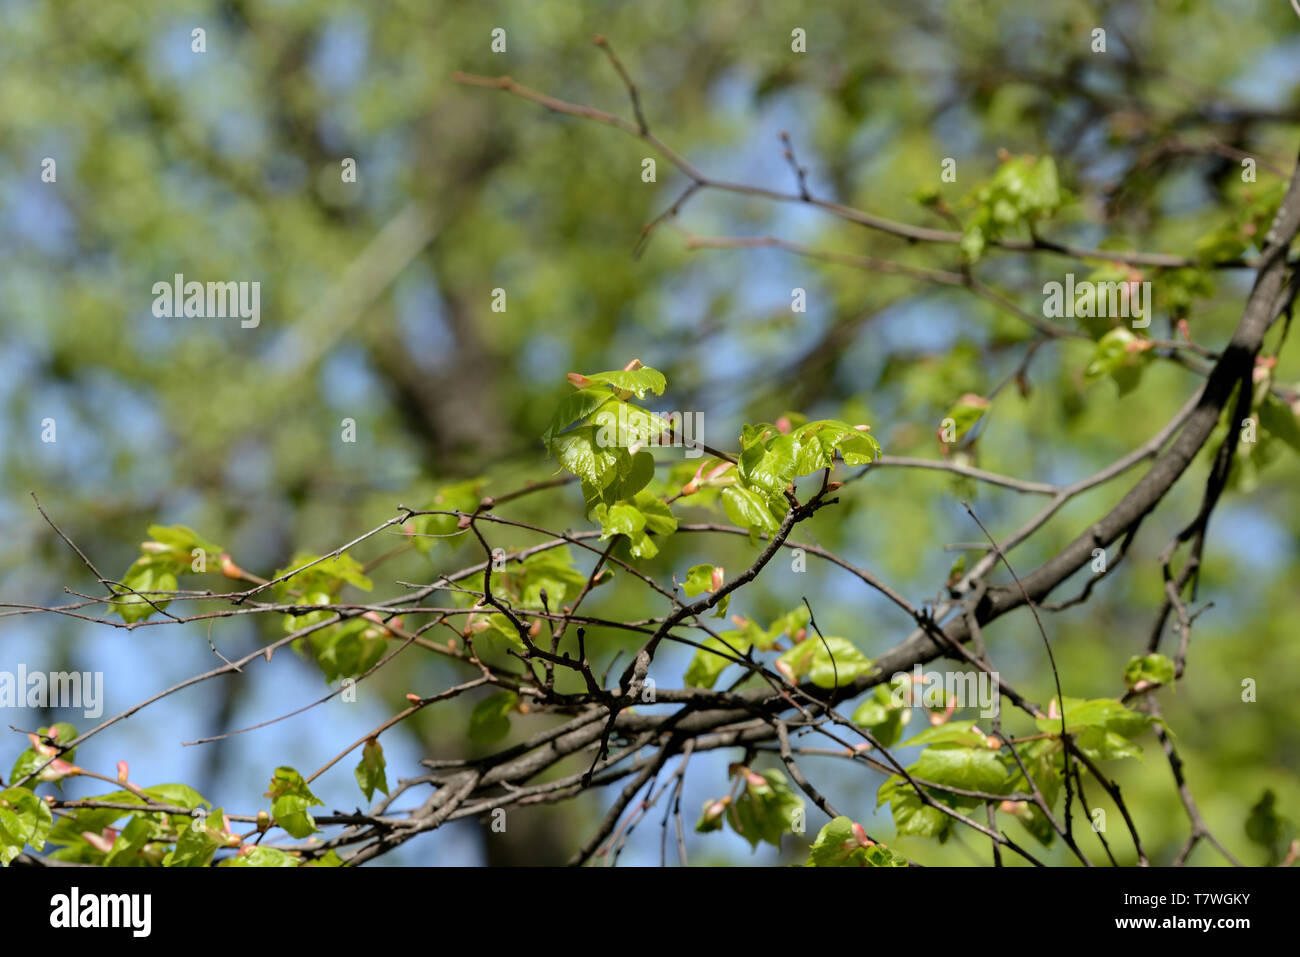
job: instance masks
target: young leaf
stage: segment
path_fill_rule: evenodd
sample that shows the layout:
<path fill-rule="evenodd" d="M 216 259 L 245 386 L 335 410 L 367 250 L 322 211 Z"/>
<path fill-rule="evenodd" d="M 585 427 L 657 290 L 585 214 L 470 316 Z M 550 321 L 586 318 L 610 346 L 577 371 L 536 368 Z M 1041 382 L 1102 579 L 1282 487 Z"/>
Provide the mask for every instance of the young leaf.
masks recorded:
<path fill-rule="evenodd" d="M 756 848 L 759 843 L 765 841 L 779 847 L 782 835 L 792 831 L 796 817 L 803 812 L 803 800 L 791 789 L 781 771 L 771 770 L 758 774 L 742 770 L 746 777 L 745 790 L 727 809 L 727 818 L 733 829 Z"/>
<path fill-rule="evenodd" d="M 478 702 L 471 713 L 469 728 L 469 738 L 481 744 L 490 744 L 504 738 L 510 731 L 510 713 L 516 709 L 519 697 L 513 692 L 500 692 L 491 695 Z"/>
<path fill-rule="evenodd" d="M 1163 654 L 1154 653 L 1143 656 L 1133 656 L 1126 666 L 1123 677 L 1127 688 L 1134 689 L 1142 682 L 1146 682 L 1143 688 L 1158 685 L 1172 685 L 1175 680 L 1175 663 Z"/>
<path fill-rule="evenodd" d="M 52 813 L 45 801 L 28 788 L 9 788 L 0 792 L 0 864 L 7 865 L 22 852 L 24 846 L 29 845 L 36 851 L 42 850 L 53 823 Z"/>
<path fill-rule="evenodd" d="M 275 822 L 295 838 L 306 838 L 317 830 L 314 819 L 308 809 L 324 803 L 313 794 L 299 773 L 291 767 L 281 766 L 275 771 L 266 797 L 272 798 L 271 812 Z"/>
<path fill-rule="evenodd" d="M 382 747 L 376 738 L 371 738 L 365 742 L 361 761 L 354 770 L 354 775 L 368 802 L 376 789 L 387 795 L 389 791 L 386 776 L 386 764 Z"/>
<path fill-rule="evenodd" d="M 805 867 L 856 867 L 907 866 L 907 861 L 883 845 L 870 841 L 861 826 L 843 816 L 835 818 L 822 828 L 811 848 Z"/>

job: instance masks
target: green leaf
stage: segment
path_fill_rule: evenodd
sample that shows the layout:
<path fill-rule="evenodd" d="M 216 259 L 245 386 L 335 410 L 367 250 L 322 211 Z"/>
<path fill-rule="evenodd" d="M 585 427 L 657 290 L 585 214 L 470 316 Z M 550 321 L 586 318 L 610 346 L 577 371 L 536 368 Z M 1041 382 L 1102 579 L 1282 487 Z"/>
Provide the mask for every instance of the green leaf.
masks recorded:
<path fill-rule="evenodd" d="M 145 794 L 162 802 L 191 809 L 201 806 L 208 807 L 212 806 L 196 790 L 187 785 L 179 783 L 167 783 L 142 789 Z M 125 795 L 131 792 L 118 792 Z"/>
<path fill-rule="evenodd" d="M 630 370 L 617 370 L 580 376 L 588 382 L 582 384 L 582 388 L 590 388 L 588 383 L 605 385 L 617 390 L 633 394 L 642 399 L 646 392 L 650 391 L 657 395 L 661 395 L 666 387 L 666 380 L 662 373 L 650 367 L 641 367 Z"/>
<path fill-rule="evenodd" d="M 271 813 L 276 823 L 295 838 L 306 838 L 317 830 L 314 819 L 307 808 L 324 804 L 311 791 L 299 772 L 287 765 L 276 768 L 266 796 L 272 799 Z"/>
<path fill-rule="evenodd" d="M 292 855 L 276 848 L 258 845 L 253 847 L 246 853 L 242 853 L 222 862 L 220 866 L 229 867 L 297 867 L 301 865 L 301 861 Z"/>
<path fill-rule="evenodd" d="M 203 551 L 203 563 L 205 571 L 217 571 L 224 548 L 205 539 L 185 525 L 150 525 L 148 530 L 151 540 L 142 544 L 142 554 L 139 563 L 152 565 L 158 573 L 169 572 L 176 575 L 194 572 L 195 550 Z"/>
<path fill-rule="evenodd" d="M 647 491 L 637 492 L 633 502 L 646 518 L 646 531 L 662 535 L 669 535 L 676 531 L 678 524 L 669 506 L 657 496 Z"/>
<path fill-rule="evenodd" d="M 739 458 L 738 471 L 747 484 L 761 489 L 770 495 L 783 493 L 795 478 L 795 441 L 792 435 L 778 433 L 764 442 L 757 441 L 745 448 Z"/>
<path fill-rule="evenodd" d="M 36 851 L 42 850 L 53 823 L 52 813 L 45 801 L 28 788 L 9 788 L 0 792 L 0 864 L 7 865 L 20 854 L 25 846 L 29 845 Z"/>
<path fill-rule="evenodd" d="M 654 478 L 655 464 L 653 454 L 643 449 L 627 459 L 627 470 L 609 489 L 613 501 L 636 499 L 641 491 Z"/>
<path fill-rule="evenodd" d="M 985 747 L 986 736 L 979 731 L 974 720 L 950 721 L 940 725 L 927 728 L 903 743 L 904 747 L 935 744 L 957 745 L 970 748 Z"/>
<path fill-rule="evenodd" d="M 972 393 L 968 393 L 961 396 L 948 410 L 944 417 L 943 425 L 947 426 L 947 420 L 952 419 L 952 432 L 946 436 L 942 428 L 940 434 L 943 445 L 959 445 L 991 408 L 991 402 L 982 396 Z"/>
<path fill-rule="evenodd" d="M 942 811 L 923 802 L 902 777 L 892 776 L 878 790 L 878 804 L 889 803 L 899 836 L 933 837 L 945 840 L 950 830 L 953 819 Z"/>
<path fill-rule="evenodd" d="M 526 652 L 526 646 L 513 622 L 503 614 L 494 612 L 486 615 L 486 620 L 490 627 L 486 634 L 494 636 L 504 640 L 519 652 Z"/>
<path fill-rule="evenodd" d="M 114 594 L 122 597 L 111 605 L 111 611 L 116 612 L 125 622 L 130 623 L 146 620 L 157 611 L 165 609 L 170 601 L 157 593 L 177 591 L 178 583 L 175 574 L 152 562 L 141 559 L 132 565 L 122 580 L 121 587 L 113 586 Z"/>
<path fill-rule="evenodd" d="M 808 676 L 818 687 L 835 688 L 837 676 L 839 685 L 849 684 L 859 676 L 868 673 L 872 667 L 871 661 L 867 658 L 849 641 L 839 637 L 827 636 L 823 639 L 816 636 L 810 636 L 784 653 L 778 660 L 778 668 L 791 680 L 797 682 Z"/>
<path fill-rule="evenodd" d="M 1095 728 L 1114 732 L 1126 737 L 1132 737 L 1142 732 L 1151 722 L 1151 716 L 1133 711 L 1117 700 L 1108 698 L 1088 700 L 1065 697 L 1063 709 L 1066 731 L 1072 734 Z M 1042 717 L 1036 719 L 1037 728 L 1043 733 L 1060 733 L 1062 721 L 1058 718 Z"/>
<path fill-rule="evenodd" d="M 907 860 L 883 845 L 869 841 L 860 827 L 846 817 L 841 816 L 833 819 L 822 828 L 811 848 L 805 867 L 854 867 L 907 866 Z"/>
<path fill-rule="evenodd" d="M 852 683 L 856 678 L 871 671 L 872 662 L 846 639 L 828 636 L 824 639 L 806 639 L 805 643 L 814 642 L 814 651 L 810 662 L 809 676 L 815 685 L 825 688 L 831 688 Z"/>
<path fill-rule="evenodd" d="M 596 441 L 599 446 L 623 449 L 654 444 L 672 426 L 669 421 L 649 411 L 629 403 L 611 399 L 591 416 L 591 422 L 596 430 Z"/>
<path fill-rule="evenodd" d="M 736 485 L 725 488 L 721 494 L 725 511 L 729 519 L 736 524 L 761 533 L 773 533 L 779 529 L 780 523 L 772 514 L 765 499 L 751 489 Z"/>
<path fill-rule="evenodd" d="M 467 529 L 460 528 L 458 515 L 420 515 L 412 518 L 409 523 L 409 531 L 414 548 L 423 553 L 428 553 L 440 540 L 466 534 Z M 423 504 L 422 509 L 466 513 L 473 513 L 478 507 L 482 499 L 483 479 L 474 479 L 441 487 Z"/>
<path fill-rule="evenodd" d="M 1089 757 L 1100 759 L 1139 757 L 1142 749 L 1131 740 L 1146 729 L 1152 722 L 1151 716 L 1133 711 L 1115 699 L 1098 699 L 1086 701 L 1079 699 L 1066 698 L 1064 709 L 1066 731 L 1074 736 L 1076 743 Z M 1039 730 L 1045 733 L 1058 734 L 1061 729 L 1061 719 L 1044 717 L 1035 719 Z"/>
<path fill-rule="evenodd" d="M 1257 408 L 1261 431 L 1280 440 L 1295 451 L 1300 451 L 1300 423 L 1297 419 L 1297 415 L 1288 404 L 1270 392 L 1266 394 Z"/>
<path fill-rule="evenodd" d="M 174 848 L 164 858 L 163 867 L 207 867 L 218 849 L 231 846 L 231 837 L 220 828 L 223 822 L 223 811 L 219 807 L 209 815 L 202 817 L 194 817 L 182 830 Z"/>
<path fill-rule="evenodd" d="M 307 637 L 308 644 L 328 683 L 340 678 L 357 677 L 367 671 L 382 658 L 388 644 L 384 630 L 362 619 L 352 619 L 335 626 L 318 630 Z"/>
<path fill-rule="evenodd" d="M 686 596 L 691 597 L 706 593 L 711 594 L 716 590 L 713 581 L 715 570 L 720 577 L 723 572 L 722 568 L 708 564 L 701 564 L 690 567 L 683 585 Z M 731 598 L 729 593 L 715 606 L 717 610 L 714 618 L 724 618 Z"/>
<path fill-rule="evenodd" d="M 755 645 L 761 649 L 766 650 L 774 646 L 781 637 L 787 635 L 793 640 L 800 638 L 799 631 L 805 631 L 810 619 L 810 614 L 808 608 L 802 604 L 772 621 L 761 637 L 755 639 Z"/>
<path fill-rule="evenodd" d="M 1276 797 L 1272 789 L 1266 789 L 1258 800 L 1252 807 L 1245 824 L 1245 831 L 1248 839 L 1269 851 L 1268 866 L 1276 866 L 1282 859 L 1286 849 L 1295 835 L 1294 823 L 1277 813 Z"/>
<path fill-rule="evenodd" d="M 1120 396 L 1125 395 L 1135 389 L 1139 382 L 1143 371 L 1152 359 L 1151 340 L 1139 337 L 1125 327 L 1116 327 L 1108 332 L 1098 341 L 1094 357 L 1085 370 L 1085 382 L 1092 383 L 1108 375 L 1117 383 Z"/>
<path fill-rule="evenodd" d="M 970 747 L 935 745 L 925 749 L 914 764 L 908 770 L 916 778 L 934 783 L 963 789 L 1004 794 L 1007 781 L 1007 772 L 997 753 L 982 747 Z"/>
<path fill-rule="evenodd" d="M 556 458 L 563 469 L 578 476 L 598 490 L 602 490 L 618 477 L 618 464 L 620 457 L 627 457 L 627 450 L 616 447 L 603 447 L 597 444 L 597 429 L 593 426 L 583 426 L 556 437 L 550 445 L 550 451 Z"/>
<path fill-rule="evenodd" d="M 555 411 L 548 427 L 542 437 L 545 444 L 550 447 L 556 436 L 572 424 L 586 418 L 610 401 L 610 392 L 606 389 L 596 388 L 578 390 L 565 397 Z"/>
<path fill-rule="evenodd" d="M 617 535 L 633 536 L 645 528 L 645 518 L 641 512 L 631 504 L 619 503 L 611 507 L 603 504 L 598 505 L 592 513 L 602 526 L 601 541 Z"/>
<path fill-rule="evenodd" d="M 899 739 L 908 716 L 906 708 L 897 702 L 888 685 L 876 685 L 854 712 L 851 719 L 854 724 L 869 731 L 884 748 L 891 748 Z"/>
<path fill-rule="evenodd" d="M 1132 656 L 1124 671 L 1124 680 L 1127 687 L 1132 689 L 1141 681 L 1145 681 L 1150 685 L 1173 685 L 1175 678 L 1175 663 L 1165 655 L 1155 653 L 1142 656 Z"/>
<path fill-rule="evenodd" d="M 552 608 L 575 598 L 586 584 L 587 576 L 577 569 L 568 546 L 564 546 L 533 554 L 523 561 L 512 576 L 512 590 L 523 607 L 537 609 L 542 608 L 541 591 L 546 590 Z"/>
<path fill-rule="evenodd" d="M 684 682 L 688 687 L 713 688 L 718 678 L 727 667 L 735 663 L 735 659 L 744 655 L 752 645 L 752 641 L 744 631 L 732 630 L 721 633 L 718 637 L 711 636 L 704 639 L 689 664 L 684 677 Z"/>
<path fill-rule="evenodd" d="M 364 566 L 347 554 L 324 558 L 308 553 L 298 553 L 289 564 L 275 573 L 276 579 L 297 569 L 302 569 L 284 581 L 278 583 L 273 587 L 277 596 L 284 597 L 291 590 L 296 590 L 304 594 L 336 595 L 346 583 L 369 592 L 374 587 L 371 581 L 364 573 Z"/>
<path fill-rule="evenodd" d="M 714 589 L 712 580 L 715 566 L 710 564 L 696 564 L 689 569 L 683 583 L 684 592 L 689 597 L 704 593 L 712 593 Z"/>
<path fill-rule="evenodd" d="M 793 432 L 798 447 L 794 473 L 799 476 L 810 474 L 821 469 L 833 467 L 836 451 L 847 465 L 852 466 L 869 464 L 882 452 L 879 443 L 870 433 L 837 420 L 818 420 L 806 424 Z"/>
<path fill-rule="evenodd" d="M 990 180 L 972 193 L 965 202 L 975 205 L 976 209 L 964 232 L 960 245 L 972 261 L 978 259 L 989 242 L 1001 237 L 1006 231 L 1021 223 L 1030 223 L 1052 214 L 1061 205 L 1062 197 L 1054 161 L 1049 157 L 1020 156 L 1006 159 Z"/>
<path fill-rule="evenodd" d="M 741 770 L 746 776 L 746 786 L 740 796 L 727 807 L 727 818 L 732 828 L 756 848 L 759 843 L 765 841 L 779 847 L 782 836 L 792 830 L 795 823 L 803 812 L 803 801 L 790 787 L 781 771 L 769 770 L 759 775 Z"/>
<path fill-rule="evenodd" d="M 157 837 L 161 829 L 159 822 L 152 815 L 136 814 L 118 835 L 110 851 L 103 861 L 103 866 L 114 867 L 139 866 L 147 862 L 142 859 L 142 855 L 148 843 Z"/>
<path fill-rule="evenodd" d="M 377 738 L 371 738 L 365 742 L 361 761 L 354 770 L 354 775 L 367 800 L 371 800 L 375 789 L 387 795 L 389 791 L 386 775 L 386 764 L 382 747 Z"/>
<path fill-rule="evenodd" d="M 469 725 L 469 738 L 483 745 L 493 743 L 505 737 L 510 731 L 510 713 L 516 709 L 519 697 L 513 692 L 501 692 L 492 694 L 477 703 L 472 712 Z"/>
<path fill-rule="evenodd" d="M 340 867 L 345 866 L 344 862 L 332 848 L 326 854 L 319 858 L 314 859 L 301 865 L 305 867 Z"/>

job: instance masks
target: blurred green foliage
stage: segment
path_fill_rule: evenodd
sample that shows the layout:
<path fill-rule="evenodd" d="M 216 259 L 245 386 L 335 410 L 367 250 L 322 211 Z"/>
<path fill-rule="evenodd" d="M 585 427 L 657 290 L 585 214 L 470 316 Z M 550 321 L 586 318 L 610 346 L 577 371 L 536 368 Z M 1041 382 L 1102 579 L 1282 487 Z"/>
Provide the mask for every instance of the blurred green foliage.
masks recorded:
<path fill-rule="evenodd" d="M 983 397 L 1015 370 L 1034 331 L 1009 312 L 959 291 L 766 250 L 692 250 L 666 225 L 634 259 L 639 233 L 687 184 L 661 157 L 657 184 L 640 181 L 644 145 L 616 131 L 451 80 L 454 70 L 509 76 L 539 91 L 631 116 L 625 90 L 590 35 L 607 35 L 635 80 L 654 133 L 712 176 L 793 191 L 777 132 L 788 128 L 815 195 L 932 228 L 979 228 L 964 199 L 1008 188 L 997 151 L 1052 158 L 1062 192 L 1014 208 L 979 234 L 1027 237 L 1025 222 L 1062 203 L 1036 230 L 1086 245 L 1210 256 L 1249 254 L 1258 229 L 1254 199 L 1275 190 L 1300 138 L 1294 16 L 1285 4 L 1176 0 L 1148 4 L 963 2 L 474 3 L 404 0 L 346 7 L 326 2 L 9 2 L 0 4 L 0 270 L 5 600 L 52 602 L 85 571 L 29 507 L 30 488 L 110 575 L 129 567 L 145 526 L 184 522 L 219 539 L 243 567 L 271 574 L 300 550 L 321 555 L 394 514 L 396 504 L 431 508 L 437 489 L 472 480 L 472 496 L 504 492 L 554 471 L 539 441 L 574 369 L 616 369 L 635 356 L 668 376 L 667 408 L 703 410 L 709 443 L 739 449 L 740 423 L 772 421 L 788 411 L 871 426 L 888 454 L 936 457 L 939 420 L 967 393 Z M 1276 859 L 1275 826 L 1256 805 L 1267 788 L 1283 816 L 1300 814 L 1300 648 L 1295 627 L 1300 499 L 1296 452 L 1282 447 L 1245 489 L 1229 493 L 1212 525 L 1199 596 L 1216 604 L 1196 622 L 1186 676 L 1162 699 L 1207 822 L 1232 848 L 1259 839 Z M 1038 351 L 1019 388 L 1002 390 L 978 427 L 978 466 L 1027 479 L 1066 482 L 1092 473 L 1150 437 L 1188 397 L 1197 376 L 1167 360 L 1148 364 L 1137 387 L 1120 395 L 1088 340 L 1056 340 Z M 955 556 L 942 545 L 978 538 L 957 501 L 973 493 L 982 520 L 1005 535 L 1041 504 L 1002 490 L 957 486 L 948 475 L 884 470 L 844 490 L 840 504 L 810 522 L 814 539 L 919 597 L 935 594 Z M 1125 564 L 1087 604 L 1050 617 L 1049 630 L 1071 696 L 1113 696 L 1144 643 L 1163 590 L 1157 554 L 1196 509 L 1207 463 L 1201 461 L 1144 528 Z M 899 240 L 798 206 L 704 192 L 676 220 L 696 235 L 783 235 L 823 248 L 947 270 L 960 266 L 960 250 Z M 777 566 L 732 609 L 766 622 L 813 597 L 823 626 L 871 655 L 898 641 L 909 624 L 824 565 L 804 577 Z M 1171 339 L 1181 317 L 1198 343 L 1218 349 L 1237 322 L 1249 277 L 1238 271 L 1148 270 L 1158 302 L 1151 335 Z M 262 282 L 262 324 L 154 318 L 151 288 L 174 276 Z M 1168 859 L 1186 836 L 1179 800 L 1154 755 L 1118 773 L 1149 850 Z M 1034 312 L 1045 282 L 1095 268 L 1060 257 L 1007 255 L 979 243 L 981 274 Z M 1003 673 L 1045 701 L 1052 693 L 1038 634 L 1022 612 L 988 634 Z M 1048 557 L 1123 493 L 1127 478 L 1079 497 L 1013 558 L 1026 569 Z M 683 580 L 694 563 L 744 568 L 753 548 L 739 537 L 708 543 L 672 541 L 647 567 Z M 498 701 L 454 722 L 413 721 L 421 747 L 445 754 L 501 732 Z M 372 576 L 381 589 L 478 560 L 464 538 L 401 555 Z M 577 487 L 519 501 L 515 515 L 554 526 L 587 523 Z M 590 613 L 653 614 L 653 597 L 628 585 L 592 596 Z M 494 846 L 501 859 L 546 859 L 555 846 L 525 831 Z M 1300 371 L 1295 348 L 1283 349 L 1273 381 L 1293 390 Z M 100 632 L 58 625 L 69 655 Z M 1236 149 L 1260 158 L 1257 184 L 1242 184 Z M 280 627 L 268 621 L 229 632 L 249 645 Z M 565 834 L 582 834 L 591 809 L 566 811 Z M 410 674 L 375 676 L 398 703 Z M 504 548 L 534 543 L 527 531 L 496 529 Z M 790 53 L 792 27 L 807 29 L 809 53 Z M 791 288 L 808 290 L 808 313 L 790 313 Z M 357 550 L 368 561 L 395 544 L 382 538 Z M 507 29 L 507 53 L 489 51 L 492 28 Z M 1090 50 L 1095 26 L 1108 28 L 1108 52 Z M 939 181 L 943 158 L 957 158 L 956 183 Z M 43 158 L 57 159 L 57 183 L 40 182 Z M 192 28 L 206 29 L 207 53 L 191 53 Z M 592 633 L 605 659 L 623 639 Z M 44 418 L 57 420 L 58 442 L 39 441 Z M 340 442 L 342 419 L 356 419 L 356 444 Z M 341 181 L 343 158 L 356 159 L 357 183 Z M 1242 680 L 1258 682 L 1257 701 L 1242 704 Z M 419 531 L 446 533 L 431 516 Z"/>

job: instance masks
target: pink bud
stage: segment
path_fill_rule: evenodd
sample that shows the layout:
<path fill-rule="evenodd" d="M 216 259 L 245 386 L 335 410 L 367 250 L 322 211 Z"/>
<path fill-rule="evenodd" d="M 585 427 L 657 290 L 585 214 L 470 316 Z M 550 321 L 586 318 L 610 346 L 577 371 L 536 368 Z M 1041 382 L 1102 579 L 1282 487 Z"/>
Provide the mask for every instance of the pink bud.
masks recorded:
<path fill-rule="evenodd" d="M 82 769 L 62 759 L 56 759 L 42 770 L 38 776 L 40 781 L 49 782 L 61 780 L 62 778 L 79 774 Z"/>
<path fill-rule="evenodd" d="M 405 696 L 409 703 L 418 704 L 421 700 L 420 696 L 413 693 L 409 693 Z"/>
<path fill-rule="evenodd" d="M 723 585 L 725 580 L 723 566 L 715 566 L 712 572 L 710 592 L 717 592 Z"/>
<path fill-rule="evenodd" d="M 81 834 L 82 838 L 93 847 L 104 853 L 108 853 L 112 848 L 117 836 L 117 832 L 110 828 L 106 828 L 101 835 L 88 831 L 83 831 Z"/>
<path fill-rule="evenodd" d="M 776 420 L 775 425 L 779 432 L 783 434 L 787 434 L 791 431 L 792 427 L 790 420 L 787 417 L 783 416 Z"/>
<path fill-rule="evenodd" d="M 585 388 L 590 385 L 592 380 L 581 374 L 577 373 L 568 373 L 566 377 L 571 384 L 580 389 Z"/>
<path fill-rule="evenodd" d="M 643 368 L 643 363 L 638 358 L 634 358 L 623 367 L 623 371 L 634 371 Z"/>
<path fill-rule="evenodd" d="M 129 769 L 128 762 L 124 760 L 117 761 L 117 780 L 121 783 L 126 783 L 128 779 Z"/>
<path fill-rule="evenodd" d="M 857 822 L 853 822 L 851 829 L 854 838 L 860 846 L 865 847 L 874 846 L 875 842 L 868 837 L 863 826 Z"/>

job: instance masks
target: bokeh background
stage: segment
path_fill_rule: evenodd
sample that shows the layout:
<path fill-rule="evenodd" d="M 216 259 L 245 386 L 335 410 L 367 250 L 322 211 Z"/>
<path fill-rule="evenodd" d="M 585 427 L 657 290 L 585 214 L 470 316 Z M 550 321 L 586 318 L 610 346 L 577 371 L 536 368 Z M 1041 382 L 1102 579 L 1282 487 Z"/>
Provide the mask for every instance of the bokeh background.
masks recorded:
<path fill-rule="evenodd" d="M 268 575 L 298 549 L 328 551 L 444 482 L 485 475 L 493 492 L 552 474 L 538 440 L 571 372 L 618 368 L 635 356 L 668 375 L 664 408 L 702 411 L 709 443 L 733 448 L 740 424 L 792 411 L 869 422 L 889 453 L 936 456 L 938 419 L 962 392 L 988 393 L 1019 363 L 1032 331 L 1012 316 L 959 292 L 764 250 L 693 250 L 669 227 L 633 258 L 640 227 L 671 203 L 687 182 L 661 160 L 656 184 L 640 181 L 644 145 L 616 131 L 451 80 L 454 70 L 509 76 L 538 90 L 630 115 L 625 91 L 591 36 L 606 35 L 637 82 L 654 132 L 711 176 L 793 190 L 778 133 L 789 131 L 814 193 L 908 222 L 946 226 L 916 195 L 936 186 L 952 207 L 997 167 L 997 151 L 1054 155 L 1072 200 L 1045 232 L 1057 239 L 1184 253 L 1243 206 L 1238 149 L 1258 157 L 1260 189 L 1291 169 L 1300 139 L 1300 21 L 1285 2 L 883 2 L 453 2 L 139 2 L 0 0 L 0 601 L 55 605 L 95 584 L 38 516 L 28 490 L 109 575 L 126 571 L 150 522 L 189 524 L 229 549 L 243 567 Z M 1187 676 L 1161 699 L 1204 814 L 1217 835 L 1249 863 L 1267 858 L 1243 831 L 1250 806 L 1271 788 L 1283 813 L 1300 816 L 1300 647 L 1296 640 L 1300 487 L 1295 453 L 1284 449 L 1222 502 L 1211 536 Z M 78 762 L 106 774 L 124 757 L 141 785 L 182 779 L 225 808 L 254 813 L 276 765 L 312 770 L 399 708 L 406 691 L 429 693 L 465 676 L 412 653 L 362 685 L 359 696 L 218 744 L 185 748 L 181 742 L 269 719 L 326 691 L 315 665 L 286 651 L 235 679 L 204 683 L 122 722 L 81 749 Z M 1157 363 L 1134 394 L 1082 381 L 1091 346 L 1054 342 L 1034 356 L 1027 393 L 1004 389 L 979 439 L 980 466 L 1024 478 L 1065 482 L 1090 474 L 1154 434 L 1197 384 L 1193 373 Z M 935 474 L 880 470 L 810 524 L 810 535 L 920 600 L 938 595 L 956 553 L 942 546 L 980 539 L 958 502 L 967 495 L 995 533 L 1013 530 L 1042 502 Z M 278 619 L 122 631 L 53 615 L 0 618 L 0 669 L 104 671 L 108 715 L 215 663 L 206 638 L 232 658 L 278 635 Z M 1195 510 L 1206 469 L 1201 460 L 1144 527 L 1126 564 L 1088 603 L 1047 619 L 1068 695 L 1115 695 L 1124 663 L 1143 648 L 1162 589 L 1157 554 Z M 563 806 L 513 812 L 505 835 L 464 821 L 402 846 L 387 864 L 545 863 L 563 860 L 596 825 L 609 797 L 597 794 Z M 695 235 L 778 236 L 824 248 L 951 269 L 953 248 L 913 248 L 803 207 L 704 192 L 684 208 L 677 225 Z M 803 576 L 778 563 L 731 607 L 765 621 L 810 597 L 822 627 L 873 655 L 903 637 L 909 622 L 850 577 L 813 561 Z M 151 285 L 174 276 L 262 282 L 262 324 L 153 317 Z M 1162 754 L 1148 736 L 1146 762 L 1114 767 L 1150 851 L 1166 862 L 1183 842 L 1186 824 Z M 391 780 L 418 772 L 418 759 L 466 754 L 468 701 L 453 701 L 384 736 Z M 987 631 L 999 670 L 1040 700 L 1051 696 L 1050 673 L 1031 617 L 1020 611 Z M 893 822 L 874 808 L 879 775 L 811 758 L 807 770 L 834 802 L 888 840 Z M 1121 496 L 1132 476 L 1080 497 L 1012 557 L 1024 569 L 1047 557 Z M 1044 282 L 1088 267 L 1062 258 L 991 255 L 980 274 L 1037 310 Z M 1196 340 L 1215 348 L 1236 324 L 1250 275 L 1223 271 L 1188 319 Z M 477 560 L 476 546 L 442 543 L 427 556 L 409 552 L 376 571 L 378 596 Z M 687 836 L 693 862 L 766 864 L 803 859 L 806 841 L 756 851 L 730 833 Z M 673 541 L 648 568 L 663 577 L 702 561 L 743 568 L 753 551 L 743 539 Z M 688 816 L 727 789 L 725 752 L 694 758 L 683 803 Z M 521 520 L 586 527 L 573 487 L 514 505 Z M 987 862 L 987 844 L 965 837 L 940 848 L 902 839 L 899 849 L 927 861 Z M 657 610 L 633 586 L 594 594 L 590 613 L 632 616 Z M 359 805 L 348 759 L 315 787 L 331 810 Z M 659 862 L 657 810 L 620 861 Z M 17 710 L 3 724 L 27 729 L 80 714 Z M 659 681 L 678 681 L 688 652 L 667 649 Z M 1278 382 L 1300 381 L 1295 347 L 1283 353 Z M 5 727 L 2 774 L 26 744 Z M 942 158 L 958 159 L 957 183 L 938 182 Z M 598 662 L 622 646 L 617 636 L 598 636 Z M 342 158 L 356 159 L 358 183 L 340 182 Z M 791 313 L 792 288 L 807 289 L 808 312 Z M 1258 681 L 1257 703 L 1240 702 L 1243 677 Z M 357 443 L 340 442 L 342 418 L 357 420 Z M 807 30 L 808 53 L 790 52 L 794 27 Z M 57 183 L 40 181 L 43 158 L 57 159 Z M 1091 52 L 1093 28 L 1107 29 L 1107 53 Z M 489 51 L 495 27 L 507 30 L 507 52 Z M 357 550 L 365 560 L 394 545 L 389 538 Z M 206 30 L 207 53 L 191 52 L 193 28 Z M 57 442 L 40 441 L 44 418 L 57 420 Z M 507 290 L 506 312 L 490 310 L 493 288 Z M 1203 845 L 1192 862 L 1217 863 Z"/>

